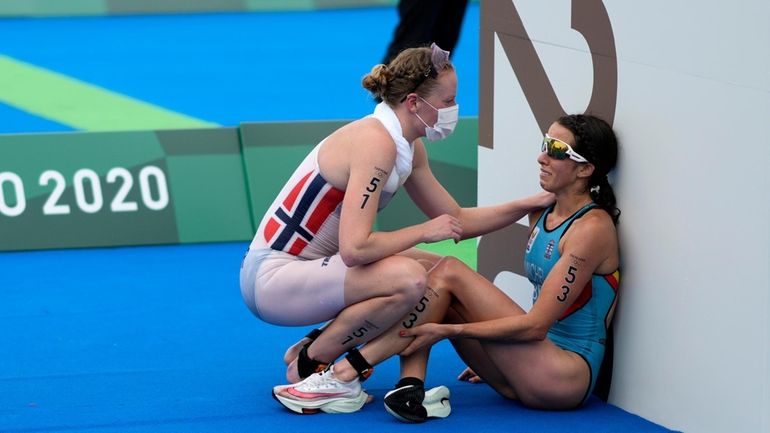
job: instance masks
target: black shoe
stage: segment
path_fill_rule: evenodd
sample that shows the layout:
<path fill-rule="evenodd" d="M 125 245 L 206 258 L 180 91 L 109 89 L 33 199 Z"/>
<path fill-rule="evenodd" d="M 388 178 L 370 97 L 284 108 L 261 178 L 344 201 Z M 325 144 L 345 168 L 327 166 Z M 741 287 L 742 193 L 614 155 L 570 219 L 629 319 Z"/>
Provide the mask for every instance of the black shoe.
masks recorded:
<path fill-rule="evenodd" d="M 407 380 L 402 379 L 394 390 L 387 393 L 384 399 L 385 408 L 389 413 L 402 422 L 413 423 L 421 423 L 432 417 L 441 418 L 447 417 L 451 411 L 451 407 L 449 403 L 449 389 L 444 386 L 435 387 L 426 392 L 421 380 L 413 378 L 407 378 Z"/>

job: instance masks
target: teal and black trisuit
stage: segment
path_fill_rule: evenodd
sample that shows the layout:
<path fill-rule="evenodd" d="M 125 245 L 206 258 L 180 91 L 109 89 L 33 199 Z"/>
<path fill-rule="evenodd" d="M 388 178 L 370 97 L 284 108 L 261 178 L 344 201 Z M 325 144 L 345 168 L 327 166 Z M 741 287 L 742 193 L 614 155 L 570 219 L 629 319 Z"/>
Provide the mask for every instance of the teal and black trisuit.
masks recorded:
<path fill-rule="evenodd" d="M 619 269 L 610 274 L 604 275 L 594 274 L 580 294 L 571 305 L 549 330 L 548 338 L 560 348 L 577 353 L 587 362 L 592 379 L 582 401 L 586 400 L 594 388 L 604 354 L 609 316 L 616 299 L 620 276 Z M 553 206 L 546 209 L 539 218 L 529 238 L 525 255 L 525 266 L 528 278 L 534 286 L 533 303 L 537 300 L 546 277 L 560 257 L 558 247 L 560 239 L 569 229 L 573 222 L 598 206 L 594 203 L 590 203 L 576 212 L 555 228 L 548 230 L 545 226 L 546 217 L 553 211 Z"/>

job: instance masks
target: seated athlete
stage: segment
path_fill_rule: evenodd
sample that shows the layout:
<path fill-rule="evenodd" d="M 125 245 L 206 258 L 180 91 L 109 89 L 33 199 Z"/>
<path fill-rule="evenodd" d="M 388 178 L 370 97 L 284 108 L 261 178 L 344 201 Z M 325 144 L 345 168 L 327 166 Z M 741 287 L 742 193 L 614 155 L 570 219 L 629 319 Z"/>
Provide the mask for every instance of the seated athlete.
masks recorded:
<path fill-rule="evenodd" d="M 425 394 L 424 385 L 429 347 L 447 337 L 469 367 L 460 377 L 476 381 L 480 378 L 504 397 L 517 400 L 529 407 L 547 409 L 568 409 L 580 406 L 592 392 L 604 354 L 606 333 L 616 305 L 619 276 L 619 248 L 615 226 L 619 213 L 607 176 L 617 159 L 617 140 L 608 123 L 589 115 L 571 115 L 560 118 L 552 124 L 544 138 L 539 158 L 541 188 L 556 195 L 555 205 L 529 213 L 530 233 L 525 256 L 526 272 L 534 287 L 532 308 L 528 313 L 486 279 L 458 260 L 450 257 L 444 258 L 429 272 L 427 292 L 403 320 L 387 332 L 360 349 L 360 356 L 373 365 L 397 353 L 401 353 L 401 381 L 384 398 L 387 410 L 404 422 L 421 422 L 432 416 L 447 416 L 447 408 L 436 410 L 436 398 L 449 396 L 444 386 Z M 275 387 L 274 396 L 285 406 L 296 411 L 353 407 L 348 403 L 363 394 L 357 373 L 345 359 L 293 386 Z"/>
<path fill-rule="evenodd" d="M 247 306 L 261 320 L 282 326 L 300 326 L 328 322 L 322 331 L 315 331 L 288 350 L 286 356 L 288 381 L 295 382 L 322 369 L 346 352 L 360 374 L 366 375 L 371 369 L 355 348 L 374 338 L 394 325 L 425 293 L 428 269 L 437 262 L 439 256 L 412 248 L 421 243 L 472 237 L 500 228 L 536 209 L 541 209 L 553 200 L 545 193 L 527 199 L 481 208 L 461 208 L 431 173 L 422 136 L 436 141 L 452 133 L 458 120 L 457 77 L 448 52 L 434 46 L 406 49 L 387 65 L 376 65 L 363 80 L 363 86 L 382 102 L 376 106 L 373 114 L 342 127 L 321 141 L 301 163 L 265 214 L 242 264 L 240 276 L 241 292 Z M 372 231 L 378 210 L 384 208 L 402 184 L 416 205 L 431 219 L 427 222 L 389 232 Z"/>

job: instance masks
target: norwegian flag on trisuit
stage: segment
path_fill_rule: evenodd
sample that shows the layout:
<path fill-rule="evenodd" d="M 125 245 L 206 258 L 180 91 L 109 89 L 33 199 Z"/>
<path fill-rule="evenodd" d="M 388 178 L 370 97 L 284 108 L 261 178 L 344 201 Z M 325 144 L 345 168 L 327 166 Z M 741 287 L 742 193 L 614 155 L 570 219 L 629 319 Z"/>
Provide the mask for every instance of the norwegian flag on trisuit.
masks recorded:
<path fill-rule="evenodd" d="M 311 171 L 300 179 L 277 209 L 266 225 L 264 233 L 265 239 L 272 249 L 284 251 L 293 255 L 299 255 L 307 245 L 311 242 L 326 219 L 337 207 L 344 197 L 344 192 L 331 186 L 317 171 Z"/>

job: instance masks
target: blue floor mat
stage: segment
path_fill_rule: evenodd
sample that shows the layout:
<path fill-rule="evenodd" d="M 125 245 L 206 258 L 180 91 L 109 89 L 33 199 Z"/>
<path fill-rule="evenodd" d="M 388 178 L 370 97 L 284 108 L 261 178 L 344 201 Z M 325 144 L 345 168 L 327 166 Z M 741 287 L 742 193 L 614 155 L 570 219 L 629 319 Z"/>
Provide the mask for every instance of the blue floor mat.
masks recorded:
<path fill-rule="evenodd" d="M 414 426 L 399 423 L 383 410 L 382 398 L 398 379 L 397 361 L 392 359 L 379 366 L 365 386 L 377 399 L 355 414 L 301 416 L 288 412 L 270 397 L 271 386 L 284 382 L 283 352 L 288 345 L 303 335 L 308 328 L 286 328 L 267 325 L 254 318 L 242 302 L 238 287 L 238 268 L 246 243 L 215 244 L 2 253 L 0 261 L 4 274 L 0 297 L 0 432 L 242 432 L 315 430 L 326 431 L 365 427 L 370 432 L 413 431 Z M 448 343 L 441 342 L 432 354 L 427 386 L 446 384 L 451 388 L 453 412 L 449 418 L 425 423 L 420 431 L 436 432 L 454 428 L 477 432 L 497 432 L 505 425 L 518 431 L 627 432 L 660 432 L 669 431 L 613 406 L 592 399 L 583 410 L 563 412 L 535 411 L 503 399 L 486 386 L 461 383 L 454 378 L 464 367 Z"/>

